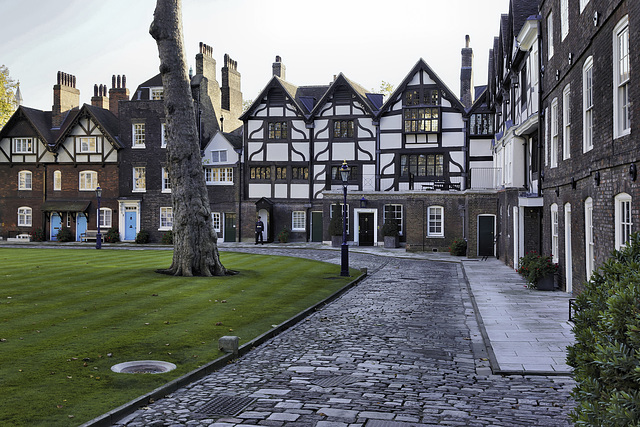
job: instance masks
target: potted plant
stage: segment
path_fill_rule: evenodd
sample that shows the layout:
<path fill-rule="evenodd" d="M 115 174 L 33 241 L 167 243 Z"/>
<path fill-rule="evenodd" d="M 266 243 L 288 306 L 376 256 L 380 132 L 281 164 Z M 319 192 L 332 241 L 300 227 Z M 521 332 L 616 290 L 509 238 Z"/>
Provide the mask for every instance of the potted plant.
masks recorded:
<path fill-rule="evenodd" d="M 534 251 L 526 254 L 519 259 L 519 269 L 516 271 L 526 279 L 529 287 L 541 290 L 554 290 L 554 276 L 558 269 L 558 264 L 553 262 L 551 255 L 541 255 Z"/>
<path fill-rule="evenodd" d="M 290 232 L 292 231 L 286 226 L 285 225 L 281 231 L 280 231 L 278 235 L 278 239 L 280 243 L 287 243 L 289 240 Z"/>
<path fill-rule="evenodd" d="M 329 223 L 329 228 L 328 228 L 332 243 L 332 247 L 340 247 L 342 243 L 343 226 L 342 217 L 341 215 L 334 215 L 331 219 Z"/>
<path fill-rule="evenodd" d="M 395 248 L 399 247 L 399 229 L 398 224 L 396 219 L 387 219 L 384 223 L 381 230 L 384 237 L 384 248 Z"/>
<path fill-rule="evenodd" d="M 464 239 L 455 239 L 451 245 L 449 249 L 450 251 L 450 255 L 457 256 L 465 256 L 467 251 L 467 241 Z"/>

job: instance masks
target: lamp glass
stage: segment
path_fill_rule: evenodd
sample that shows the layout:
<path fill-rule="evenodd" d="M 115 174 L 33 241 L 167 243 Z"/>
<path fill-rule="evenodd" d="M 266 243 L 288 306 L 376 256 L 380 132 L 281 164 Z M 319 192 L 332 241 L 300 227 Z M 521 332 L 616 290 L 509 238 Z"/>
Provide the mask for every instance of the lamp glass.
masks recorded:
<path fill-rule="evenodd" d="M 341 179 L 344 185 L 345 184 L 348 182 L 348 181 L 350 169 L 346 162 L 347 161 L 344 161 L 340 169 Z"/>
<path fill-rule="evenodd" d="M 102 191 L 101 187 L 97 186 L 95 192 L 96 190 L 96 195 L 99 199 L 102 195 Z"/>

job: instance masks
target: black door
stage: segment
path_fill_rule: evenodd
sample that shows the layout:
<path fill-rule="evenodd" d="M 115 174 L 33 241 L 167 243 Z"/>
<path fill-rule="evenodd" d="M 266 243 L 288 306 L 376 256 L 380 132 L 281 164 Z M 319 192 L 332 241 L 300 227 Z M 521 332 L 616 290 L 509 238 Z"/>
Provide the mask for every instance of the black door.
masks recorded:
<path fill-rule="evenodd" d="M 374 246 L 374 213 L 359 213 L 359 246 Z"/>
<path fill-rule="evenodd" d="M 494 232 L 495 234 L 494 225 L 494 216 L 479 216 L 478 225 L 478 256 L 494 256 Z"/>
<path fill-rule="evenodd" d="M 236 217 L 235 213 L 225 213 L 224 236 L 224 242 L 236 242 Z"/>

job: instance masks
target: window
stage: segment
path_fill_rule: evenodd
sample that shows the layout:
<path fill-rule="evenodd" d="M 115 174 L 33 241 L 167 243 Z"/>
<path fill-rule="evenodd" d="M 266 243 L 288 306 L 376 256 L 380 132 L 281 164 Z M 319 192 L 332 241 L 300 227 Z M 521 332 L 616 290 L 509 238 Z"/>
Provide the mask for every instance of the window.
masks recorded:
<path fill-rule="evenodd" d="M 489 113 L 479 113 L 471 115 L 470 126 L 470 135 L 493 135 L 493 115 Z"/>
<path fill-rule="evenodd" d="M 80 140 L 80 152 L 83 153 L 96 153 L 97 151 L 97 145 L 96 138 L 94 137 L 81 137 Z"/>
<path fill-rule="evenodd" d="M 444 237 L 443 219 L 444 217 L 443 213 L 444 209 L 440 206 L 429 206 L 427 212 L 428 220 L 428 224 L 427 237 Z"/>
<path fill-rule="evenodd" d="M 585 208 L 585 256 L 586 276 L 588 281 L 593 272 L 595 263 L 594 237 L 593 222 L 593 201 L 591 197 L 587 197 L 584 204 Z"/>
<path fill-rule="evenodd" d="M 172 230 L 173 220 L 173 216 L 172 207 L 160 207 L 160 225 L 159 230 Z"/>
<path fill-rule="evenodd" d="M 132 126 L 132 148 L 145 148 L 145 123 L 134 123 Z"/>
<path fill-rule="evenodd" d="M 20 207 L 18 210 L 18 226 L 28 227 L 32 226 L 32 209 L 29 207 Z"/>
<path fill-rule="evenodd" d="M 571 95 L 571 90 L 568 84 L 563 91 L 563 159 L 565 160 L 570 158 L 570 139 L 571 117 L 571 103 L 570 99 Z"/>
<path fill-rule="evenodd" d="M 161 148 L 166 148 L 167 134 L 166 123 L 161 123 Z"/>
<path fill-rule="evenodd" d="M 212 163 L 222 163 L 227 162 L 227 150 L 212 150 L 211 153 L 211 159 Z"/>
<path fill-rule="evenodd" d="M 98 185 L 98 176 L 97 172 L 93 171 L 81 171 L 79 174 L 79 191 L 94 191 Z"/>
<path fill-rule="evenodd" d="M 292 214 L 292 223 L 291 230 L 294 231 L 305 231 L 306 229 L 306 211 L 293 211 Z"/>
<path fill-rule="evenodd" d="M 111 228 L 112 224 L 112 210 L 109 208 L 101 208 L 99 214 L 100 228 L 105 229 Z"/>
<path fill-rule="evenodd" d="M 133 192 L 142 192 L 146 191 L 146 167 L 133 167 Z"/>
<path fill-rule="evenodd" d="M 28 171 L 20 171 L 18 175 L 18 190 L 32 190 L 32 172 Z"/>
<path fill-rule="evenodd" d="M 416 176 L 440 177 L 444 175 L 444 155 L 440 154 L 434 154 L 430 155 L 402 155 L 400 159 L 401 163 L 400 171 L 402 177 L 411 175 Z"/>
<path fill-rule="evenodd" d="M 552 260 L 555 264 L 558 262 L 559 238 L 558 209 L 558 205 L 554 203 L 550 206 L 551 214 L 551 241 Z"/>
<path fill-rule="evenodd" d="M 383 224 L 388 220 L 395 220 L 397 224 L 400 236 L 403 234 L 403 229 L 402 227 L 403 223 L 402 219 L 403 217 L 402 212 L 403 214 L 403 206 L 399 204 L 385 204 L 383 213 L 384 217 L 383 220 Z"/>
<path fill-rule="evenodd" d="M 436 89 L 427 88 L 418 89 L 408 90 L 405 92 L 404 103 L 405 106 L 416 106 L 421 104 L 428 105 L 439 105 L 439 91 Z M 422 97 L 419 95 L 422 91 Z"/>
<path fill-rule="evenodd" d="M 171 191 L 171 185 L 169 173 L 167 169 L 163 167 L 162 170 L 162 192 L 165 193 L 170 193 Z"/>
<path fill-rule="evenodd" d="M 354 138 L 354 120 L 335 120 L 334 123 L 334 138 Z"/>
<path fill-rule="evenodd" d="M 233 168 L 205 168 L 205 179 L 207 184 L 222 183 L 233 183 Z"/>
<path fill-rule="evenodd" d="M 61 191 L 61 171 L 57 170 L 55 170 L 53 176 L 53 187 L 54 191 Z"/>
<path fill-rule="evenodd" d="M 212 222 L 214 231 L 219 232 L 221 231 L 221 214 L 218 212 L 212 212 L 211 214 L 212 218 Z"/>
<path fill-rule="evenodd" d="M 630 195 L 626 193 L 620 193 L 615 198 L 615 249 L 620 249 L 625 246 L 628 241 L 632 231 L 631 203 L 632 199 Z"/>
<path fill-rule="evenodd" d="M 308 180 L 309 167 L 292 167 L 291 169 L 292 171 L 291 176 L 292 180 Z"/>
<path fill-rule="evenodd" d="M 359 179 L 359 166 L 349 166 L 349 173 L 347 181 L 350 183 L 357 183 Z M 333 166 L 331 169 L 331 178 L 334 183 L 337 182 L 341 183 L 342 181 L 341 174 L 340 169 L 341 171 L 341 166 Z"/>
<path fill-rule="evenodd" d="M 552 58 L 554 53 L 553 28 L 553 15 L 554 14 L 550 13 L 547 18 L 547 47 L 548 59 Z"/>
<path fill-rule="evenodd" d="M 583 148 L 583 152 L 587 152 L 593 148 L 593 67 L 593 58 L 589 57 L 585 62 L 583 69 Z"/>
<path fill-rule="evenodd" d="M 14 155 L 15 154 L 33 153 L 33 138 L 13 138 Z"/>
<path fill-rule="evenodd" d="M 552 101 L 551 110 L 551 145 L 550 149 L 551 153 L 550 167 L 557 167 L 558 163 L 558 126 L 559 128 L 558 119 L 558 104 L 557 98 Z"/>
<path fill-rule="evenodd" d="M 568 6 L 569 0 L 561 0 L 560 10 L 561 18 L 561 37 L 563 41 L 568 34 L 569 30 L 569 10 Z"/>
<path fill-rule="evenodd" d="M 580 12 L 582 13 L 584 10 L 586 6 L 589 2 L 589 0 L 580 0 Z"/>
<path fill-rule="evenodd" d="M 439 108 L 410 108 L 404 110 L 404 128 L 405 132 L 438 132 L 439 128 Z"/>
<path fill-rule="evenodd" d="M 277 180 L 286 180 L 287 176 L 287 167 L 285 166 L 283 167 L 276 167 L 275 170 L 276 173 L 275 178 Z"/>
<path fill-rule="evenodd" d="M 268 167 L 251 167 L 250 170 L 250 179 L 255 180 L 270 180 L 271 178 L 271 168 L 267 166 Z"/>
<path fill-rule="evenodd" d="M 621 20 L 616 27 L 614 34 L 614 44 L 613 48 L 614 58 L 614 85 L 613 89 L 614 105 L 614 138 L 616 138 L 630 133 L 630 120 L 629 112 L 630 104 L 629 91 L 630 75 L 629 52 L 629 25 L 627 16 Z"/>
<path fill-rule="evenodd" d="M 269 124 L 269 134 L 268 139 L 287 139 L 288 137 L 287 126 L 287 122 L 273 122 Z"/>
<path fill-rule="evenodd" d="M 150 89 L 150 96 L 151 100 L 163 100 L 164 98 L 164 92 L 163 87 L 155 87 Z"/>

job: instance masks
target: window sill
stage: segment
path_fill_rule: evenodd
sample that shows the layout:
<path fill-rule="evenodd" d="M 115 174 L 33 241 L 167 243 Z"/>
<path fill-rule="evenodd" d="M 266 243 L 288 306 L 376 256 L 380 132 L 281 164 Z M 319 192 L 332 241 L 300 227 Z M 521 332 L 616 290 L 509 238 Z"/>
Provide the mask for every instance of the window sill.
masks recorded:
<path fill-rule="evenodd" d="M 135 193 L 146 193 L 146 189 L 133 189 L 132 192 Z"/>
<path fill-rule="evenodd" d="M 165 227 L 161 227 L 157 229 L 159 230 L 157 231 L 172 231 L 172 227 L 169 228 Z"/>
<path fill-rule="evenodd" d="M 146 145 L 134 145 L 130 148 L 135 149 L 145 149 L 146 147 Z"/>
<path fill-rule="evenodd" d="M 32 191 L 32 189 L 23 188 L 19 188 L 18 191 Z"/>
<path fill-rule="evenodd" d="M 230 186 L 234 184 L 233 182 L 206 182 L 206 185 L 215 186 Z"/>
<path fill-rule="evenodd" d="M 446 237 L 443 235 L 428 235 L 425 237 L 430 238 L 443 239 Z"/>
<path fill-rule="evenodd" d="M 167 194 L 170 194 L 171 192 L 170 188 L 169 190 L 164 189 L 160 192 Z"/>

